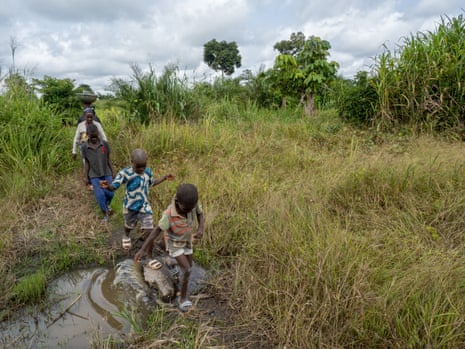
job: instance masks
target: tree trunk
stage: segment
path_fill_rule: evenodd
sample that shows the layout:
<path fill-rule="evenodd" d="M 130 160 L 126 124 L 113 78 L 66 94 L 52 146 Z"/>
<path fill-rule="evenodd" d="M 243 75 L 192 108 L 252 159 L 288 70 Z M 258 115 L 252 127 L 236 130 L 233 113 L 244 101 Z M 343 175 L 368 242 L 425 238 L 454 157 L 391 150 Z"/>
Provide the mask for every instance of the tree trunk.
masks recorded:
<path fill-rule="evenodd" d="M 284 110 L 285 111 L 286 109 L 287 101 L 285 96 L 283 96 L 282 99 L 282 103 L 281 107 L 283 111 Z"/>
<path fill-rule="evenodd" d="M 314 94 L 310 92 L 306 94 L 306 99 L 304 104 L 304 108 L 305 114 L 309 117 L 313 116 L 314 110 Z"/>

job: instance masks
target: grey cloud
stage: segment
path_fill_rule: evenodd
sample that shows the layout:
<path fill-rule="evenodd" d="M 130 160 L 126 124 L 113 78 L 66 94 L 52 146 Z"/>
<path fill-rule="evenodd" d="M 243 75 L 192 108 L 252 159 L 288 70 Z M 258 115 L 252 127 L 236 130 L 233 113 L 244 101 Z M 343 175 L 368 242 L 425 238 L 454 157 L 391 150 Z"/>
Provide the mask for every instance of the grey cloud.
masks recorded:
<path fill-rule="evenodd" d="M 93 0 L 69 0 L 65 1 L 59 0 L 21 0 L 22 13 L 26 16 L 64 22 L 69 21 L 94 22 L 99 21 L 112 21 L 117 19 L 134 18 L 143 18 L 149 10 L 153 2 L 142 0 L 130 0 L 132 1 L 120 0 L 103 1 Z M 14 0 L 5 0 L 9 3 L 17 2 Z"/>
<path fill-rule="evenodd" d="M 145 70 L 150 63 L 158 73 L 168 64 L 176 64 L 191 75 L 215 76 L 213 72 L 203 63 L 203 44 L 214 38 L 218 40 L 237 41 L 242 59 L 242 69 L 250 69 L 255 72 L 262 66 L 271 67 L 277 52 L 273 50 L 273 45 L 280 40 L 288 39 L 292 32 L 302 31 L 307 35 L 317 35 L 331 42 L 331 58 L 341 64 L 340 73 L 350 76 L 367 65 L 372 57 L 382 51 L 383 42 L 393 46 L 402 36 L 423 28 L 431 28 L 444 12 L 453 16 L 460 12 L 460 2 L 453 0 L 436 1 L 428 0 L 403 1 L 395 0 L 343 0 L 326 1 L 290 0 L 260 0 L 256 1 L 236 0 L 159 0 L 155 1 L 143 0 L 79 0 L 4 0 L 0 9 L 0 66 L 4 72 L 11 63 L 11 53 L 8 46 L 9 36 L 16 37 L 20 45 L 16 53 L 17 66 L 32 69 L 39 79 L 44 75 L 75 79 L 77 83 L 88 83 L 97 90 L 101 90 L 115 77 L 129 77 L 131 64 L 137 64 Z"/>

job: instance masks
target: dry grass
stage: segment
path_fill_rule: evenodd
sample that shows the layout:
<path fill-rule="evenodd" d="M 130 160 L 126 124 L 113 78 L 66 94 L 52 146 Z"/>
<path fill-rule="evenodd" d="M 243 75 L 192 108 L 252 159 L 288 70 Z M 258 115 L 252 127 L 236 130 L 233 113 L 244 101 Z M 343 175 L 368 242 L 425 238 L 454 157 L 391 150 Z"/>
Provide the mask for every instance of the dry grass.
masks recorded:
<path fill-rule="evenodd" d="M 465 258 L 463 251 L 465 223 L 463 219 L 464 191 L 461 143 L 448 143 L 429 136 L 411 137 L 375 134 L 352 130 L 325 116 L 312 122 L 305 120 L 208 121 L 189 125 L 168 122 L 141 129 L 140 138 L 121 132 L 117 138 L 124 143 L 114 143 L 115 162 L 122 166 L 127 164 L 125 151 L 142 145 L 149 153 L 149 164 L 157 177 L 171 171 L 177 175 L 177 180 L 154 188 L 152 199 L 156 216 L 169 201 L 178 183 L 189 182 L 198 185 L 206 217 L 206 236 L 195 248 L 195 259 L 206 263 L 213 275 L 208 292 L 214 302 L 198 301 L 199 312 L 186 316 L 154 320 L 154 324 L 165 324 L 162 332 L 150 332 L 134 345 L 158 347 L 235 347 L 240 348 L 283 347 L 342 348 L 427 347 L 461 347 L 465 340 L 465 304 L 462 299 Z M 4 220 L 7 230 L 3 255 L 11 254 L 14 260 L 34 248 L 26 243 L 37 238 L 39 248 L 43 248 L 52 236 L 89 246 L 108 234 L 97 225 L 92 196 L 77 189 L 73 175 L 57 185 L 70 187 L 64 192 L 52 194 L 29 208 L 26 220 L 23 211 Z M 97 245 L 96 251 L 111 258 L 108 246 Z M 13 247 L 13 236 L 19 237 L 21 248 Z M 222 315 L 208 317 L 212 309 Z"/>

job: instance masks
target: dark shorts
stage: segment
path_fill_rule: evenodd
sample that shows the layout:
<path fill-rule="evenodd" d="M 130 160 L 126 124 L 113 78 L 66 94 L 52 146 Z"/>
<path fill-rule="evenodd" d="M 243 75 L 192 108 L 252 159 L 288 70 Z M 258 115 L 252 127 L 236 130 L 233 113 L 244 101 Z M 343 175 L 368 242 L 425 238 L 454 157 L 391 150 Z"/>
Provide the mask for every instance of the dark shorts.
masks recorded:
<path fill-rule="evenodd" d="M 146 213 L 142 213 L 138 211 L 127 211 L 129 212 L 124 214 L 124 223 L 126 228 L 133 230 L 139 221 L 141 224 L 141 229 L 145 230 L 149 230 L 153 229 L 153 215 L 151 214 Z"/>

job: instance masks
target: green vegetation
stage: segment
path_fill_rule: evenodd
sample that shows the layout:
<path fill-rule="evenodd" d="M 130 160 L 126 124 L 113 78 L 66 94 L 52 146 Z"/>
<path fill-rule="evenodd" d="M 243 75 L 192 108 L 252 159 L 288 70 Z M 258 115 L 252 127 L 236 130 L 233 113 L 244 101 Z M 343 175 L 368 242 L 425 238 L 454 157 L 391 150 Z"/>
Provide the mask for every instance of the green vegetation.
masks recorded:
<path fill-rule="evenodd" d="M 433 32 L 417 33 L 404 38 L 403 42 L 394 52 L 386 49 L 384 53 L 375 58 L 372 75 L 366 85 L 366 91 L 365 96 L 372 96 L 372 88 L 376 90 L 377 97 L 376 102 L 373 106 L 373 112 L 368 122 L 387 129 L 401 125 L 407 125 L 411 128 L 426 130 L 463 132 L 463 109 L 465 92 L 463 84 L 465 77 L 465 66 L 462 58 L 465 51 L 465 18 L 461 15 L 456 18 L 442 18 L 439 27 Z M 357 100 L 352 100 L 352 108 L 347 109 L 350 105 L 345 103 L 345 115 L 352 119 L 357 115 L 349 111 L 356 109 Z M 361 92 L 361 85 L 354 87 Z M 361 121 L 367 118 L 362 114 Z"/>
<path fill-rule="evenodd" d="M 236 42 L 231 42 L 229 43 L 225 41 L 218 42 L 216 39 L 213 39 L 208 42 L 204 44 L 204 62 L 211 68 L 216 71 L 221 71 L 223 75 L 222 76 L 226 75 L 229 76 L 233 74 L 236 68 L 241 67 L 241 57 Z"/>
<path fill-rule="evenodd" d="M 314 115 L 315 103 L 315 97 L 335 76 L 339 64 L 333 61 L 329 62 L 327 60 L 331 46 L 329 42 L 313 35 L 306 40 L 304 33 L 293 33 L 289 41 L 282 41 L 275 44 L 274 48 L 280 52 L 275 61 L 271 76 L 275 86 L 283 92 L 283 102 L 282 107 L 286 106 L 285 97 L 291 95 L 297 95 L 301 104 L 303 103 L 305 113 L 309 116 Z"/>
<path fill-rule="evenodd" d="M 197 184 L 205 210 L 206 230 L 203 240 L 196 246 L 195 258 L 212 273 L 208 288 L 227 315 L 223 320 L 207 319 L 198 313 L 183 315 L 163 309 L 155 310 L 146 327 L 138 323 L 132 348 L 153 346 L 197 348 L 223 345 L 302 348 L 459 348 L 465 345 L 465 303 L 463 299 L 465 264 L 465 220 L 462 213 L 465 207 L 465 170 L 457 110 L 443 91 L 457 91 L 456 81 L 463 78 L 453 57 L 455 73 L 439 84 L 447 108 L 420 119 L 417 106 L 394 104 L 397 95 L 391 88 L 409 82 L 406 70 L 404 79 L 393 80 L 404 61 L 390 61 L 384 54 L 376 77 L 361 73 L 351 82 L 338 79 L 328 84 L 315 100 L 322 105 L 343 105 L 343 109 L 322 109 L 309 120 L 302 107 L 284 111 L 278 108 L 263 108 L 258 98 L 277 101 L 283 96 L 267 84 L 267 73 L 243 77 L 244 85 L 233 78 L 189 87 L 167 70 L 161 77 L 135 70 L 135 82 L 115 84 L 117 99 L 101 101 L 99 112 L 113 148 L 113 160 L 117 168 L 127 165 L 130 151 L 138 146 L 147 150 L 154 173 L 175 172 L 177 179 L 153 190 L 152 202 L 156 213 L 164 208 L 178 183 L 191 182 Z M 0 286 L 0 309 L 40 301 L 49 280 L 57 274 L 81 264 L 111 264 L 116 255 L 107 242 L 109 234 L 98 222 L 98 210 L 78 182 L 81 168 L 69 157 L 73 128 L 57 122 L 55 110 L 32 95 L 22 83 L 22 88 L 10 88 L 0 99 L 1 144 L 0 148 L 1 212 L 0 267 L 4 282 Z M 461 17 L 442 24 L 437 33 L 429 33 L 425 38 L 461 28 Z M 119 347 L 113 339 L 95 338 L 96 347 Z M 134 322 L 135 315 L 122 311 L 120 315 Z M 419 91 L 432 87 L 422 81 Z M 114 224 L 121 224 L 121 215 L 117 214 Z M 362 102 L 357 108 L 349 101 Z M 432 72 L 434 67 L 418 67 Z M 390 132 L 381 130 L 389 124 Z M 21 134 L 28 127 L 28 137 Z M 444 48 L 444 55 L 453 54 Z"/>

